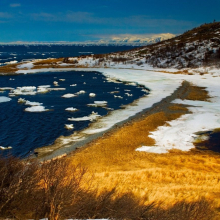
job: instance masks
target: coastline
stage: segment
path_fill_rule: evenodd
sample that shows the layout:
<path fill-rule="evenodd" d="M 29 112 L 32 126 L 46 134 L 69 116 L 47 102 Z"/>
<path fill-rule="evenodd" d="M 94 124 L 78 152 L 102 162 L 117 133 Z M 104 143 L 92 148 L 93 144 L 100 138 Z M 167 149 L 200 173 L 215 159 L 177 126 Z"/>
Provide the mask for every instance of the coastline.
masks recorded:
<path fill-rule="evenodd" d="M 45 161 L 49 160 L 66 156 L 69 154 L 73 155 L 76 150 L 84 149 L 87 145 L 88 144 L 103 136 L 104 134 L 107 135 L 113 131 L 121 128 L 125 125 L 134 121 L 139 120 L 144 117 L 146 117 L 152 114 L 154 114 L 160 111 L 165 111 L 166 107 L 173 101 L 178 98 L 184 99 L 188 94 L 188 89 L 190 85 L 190 83 L 186 81 L 183 81 L 180 87 L 179 87 L 170 95 L 164 98 L 160 101 L 156 103 L 154 103 L 151 107 L 144 109 L 140 112 L 137 113 L 122 121 L 118 122 L 111 127 L 104 131 L 93 134 L 89 136 L 83 140 L 77 142 L 68 147 L 61 147 L 55 150 L 51 153 L 46 153 L 45 155 L 41 154 L 36 158 L 41 161 Z M 40 152 L 44 147 L 38 149 L 39 151 L 35 150 L 40 153 Z M 45 147 L 50 148 L 50 146 Z"/>

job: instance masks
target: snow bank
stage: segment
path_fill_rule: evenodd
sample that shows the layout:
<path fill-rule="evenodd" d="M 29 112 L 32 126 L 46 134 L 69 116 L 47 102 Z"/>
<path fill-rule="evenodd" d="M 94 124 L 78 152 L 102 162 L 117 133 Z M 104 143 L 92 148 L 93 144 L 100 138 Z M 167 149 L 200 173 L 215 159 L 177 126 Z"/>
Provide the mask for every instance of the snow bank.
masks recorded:
<path fill-rule="evenodd" d="M 98 118 L 102 116 L 98 115 L 98 113 L 93 112 L 88 116 L 81 117 L 77 118 L 75 118 L 71 117 L 73 118 L 68 118 L 69 121 L 94 121 L 98 119 Z"/>
<path fill-rule="evenodd" d="M 17 66 L 17 68 L 22 69 L 27 68 L 28 69 L 32 69 L 34 66 L 33 62 L 26 62 L 28 63 L 24 63 L 22 64 Z"/>

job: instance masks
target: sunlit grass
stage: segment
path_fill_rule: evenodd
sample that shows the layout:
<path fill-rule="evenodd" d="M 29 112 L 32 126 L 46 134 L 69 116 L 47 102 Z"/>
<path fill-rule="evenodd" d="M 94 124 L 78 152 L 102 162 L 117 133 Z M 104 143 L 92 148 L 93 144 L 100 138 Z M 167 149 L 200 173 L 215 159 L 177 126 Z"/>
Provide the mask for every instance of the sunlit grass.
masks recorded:
<path fill-rule="evenodd" d="M 185 114 L 190 114 L 184 105 L 170 104 L 167 108 L 163 110 L 128 123 L 121 127 L 104 135 L 97 140 L 87 145 L 86 148 L 80 150 L 69 158 L 73 164 L 80 163 L 94 173 L 94 184 L 99 186 L 100 192 L 105 189 L 110 190 L 117 186 L 117 190 L 122 193 L 131 192 L 140 198 L 148 196 L 148 202 L 158 202 L 163 201 L 166 205 L 171 205 L 178 201 L 186 200 L 190 202 L 195 201 L 202 197 L 215 202 L 217 208 L 220 204 L 220 155 L 213 152 L 204 152 L 194 149 L 188 152 L 183 152 L 175 149 L 166 154 L 158 154 L 134 151 L 137 148 L 144 145 L 152 147 L 155 143 L 154 139 L 149 137 L 150 132 L 156 130 L 158 126 L 166 125 L 167 121 L 174 120 Z M 206 100 L 209 98 L 208 93 L 202 88 L 192 86 L 186 91 L 187 99 Z"/>

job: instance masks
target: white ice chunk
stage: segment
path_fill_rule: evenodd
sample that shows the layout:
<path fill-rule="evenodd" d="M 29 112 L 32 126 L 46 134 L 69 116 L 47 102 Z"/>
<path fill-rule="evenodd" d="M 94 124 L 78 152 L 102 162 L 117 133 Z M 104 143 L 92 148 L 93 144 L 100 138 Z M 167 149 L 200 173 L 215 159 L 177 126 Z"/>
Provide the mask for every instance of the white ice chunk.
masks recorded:
<path fill-rule="evenodd" d="M 35 106 L 39 106 L 43 104 L 44 103 L 35 102 L 27 101 L 26 100 L 25 105 Z"/>
<path fill-rule="evenodd" d="M 95 97 L 97 95 L 94 93 L 90 93 L 89 96 L 91 97 Z"/>
<path fill-rule="evenodd" d="M 107 101 L 94 101 L 94 105 L 95 104 L 98 106 L 106 106 L 107 105 Z"/>
<path fill-rule="evenodd" d="M 54 86 L 58 86 L 58 82 L 56 81 L 53 82 Z"/>
<path fill-rule="evenodd" d="M 73 129 L 74 128 L 73 124 L 65 124 L 65 128 L 71 130 L 69 129 Z"/>
<path fill-rule="evenodd" d="M 71 107 L 69 107 L 64 110 L 69 111 L 73 112 L 78 110 L 78 109 Z"/>
<path fill-rule="evenodd" d="M 74 94 L 69 93 L 62 96 L 64 98 L 69 98 L 76 97 L 76 95 Z"/>
<path fill-rule="evenodd" d="M 13 148 L 10 146 L 6 147 L 0 146 L 1 151 L 2 150 L 6 150 L 11 149 Z"/>
<path fill-rule="evenodd" d="M 87 93 L 83 90 L 79 90 L 81 91 L 74 93 L 77 95 Z"/>
<path fill-rule="evenodd" d="M 45 109 L 45 107 L 43 106 L 31 106 L 33 107 L 29 107 L 25 109 L 25 111 L 30 112 L 42 112 L 47 111 L 50 109 Z"/>
<path fill-rule="evenodd" d="M 8 102 L 12 99 L 4 96 L 0 96 L 0 103 L 4 102 Z"/>
<path fill-rule="evenodd" d="M 94 112 L 93 112 L 88 116 L 81 117 L 77 118 L 75 118 L 71 117 L 73 118 L 68 118 L 69 121 L 89 121 L 87 120 L 92 121 L 98 120 L 96 119 L 102 116 L 98 115 L 98 113 Z"/>

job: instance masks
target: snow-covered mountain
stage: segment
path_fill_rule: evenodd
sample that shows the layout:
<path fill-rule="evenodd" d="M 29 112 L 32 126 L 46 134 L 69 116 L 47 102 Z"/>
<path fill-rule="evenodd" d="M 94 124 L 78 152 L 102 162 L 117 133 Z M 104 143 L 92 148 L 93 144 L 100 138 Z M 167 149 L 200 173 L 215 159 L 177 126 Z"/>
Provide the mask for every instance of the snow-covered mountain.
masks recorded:
<path fill-rule="evenodd" d="M 111 44 L 120 45 L 129 45 L 142 46 L 156 43 L 175 37 L 175 35 L 170 33 L 162 33 L 162 34 L 144 35 L 125 35 L 113 36 L 109 38 L 99 40 L 97 43 L 98 44 L 108 44 L 113 45 Z"/>

